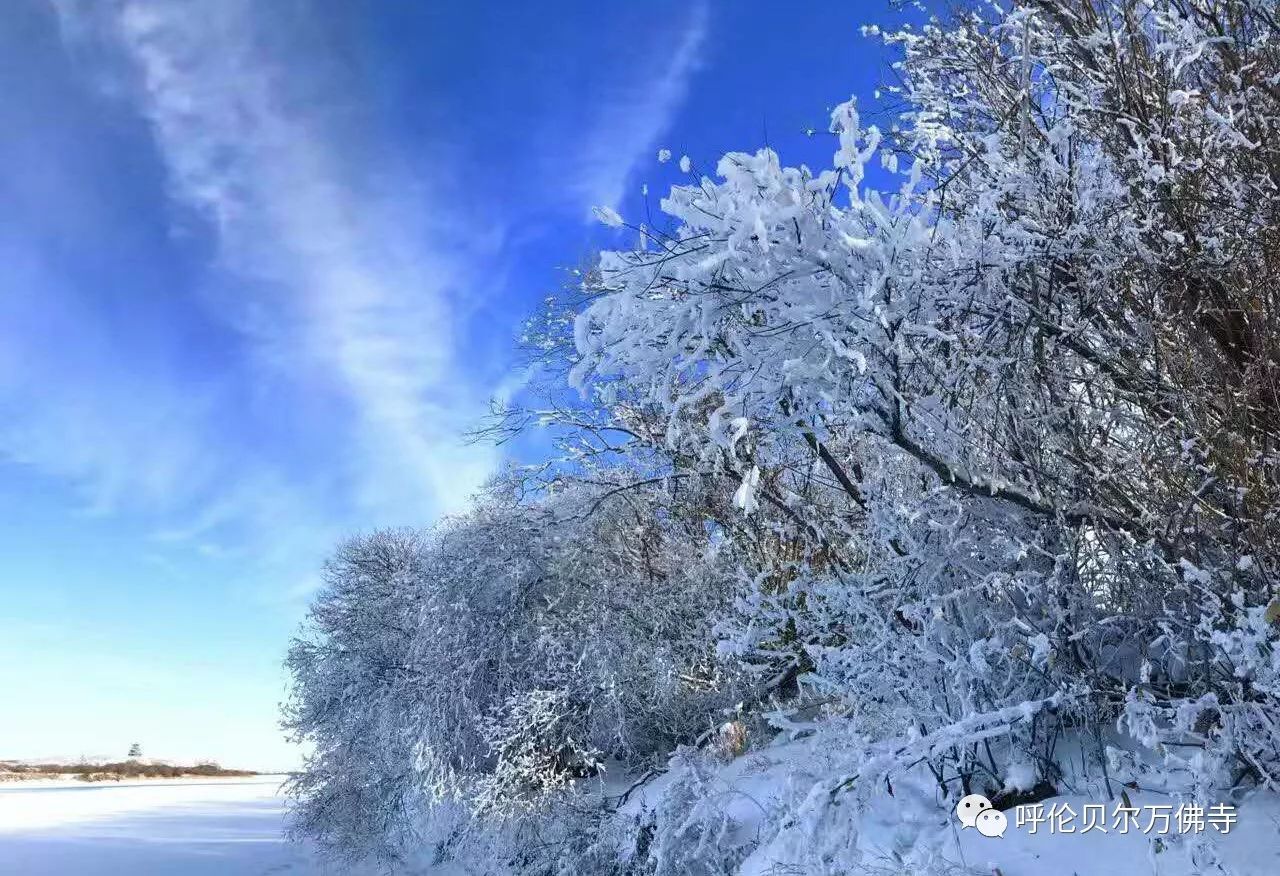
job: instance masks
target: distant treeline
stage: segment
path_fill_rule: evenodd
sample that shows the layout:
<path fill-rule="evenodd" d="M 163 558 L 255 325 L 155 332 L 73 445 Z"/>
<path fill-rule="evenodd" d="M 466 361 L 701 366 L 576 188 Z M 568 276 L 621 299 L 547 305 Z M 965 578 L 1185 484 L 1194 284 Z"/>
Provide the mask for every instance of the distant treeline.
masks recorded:
<path fill-rule="evenodd" d="M 225 769 L 212 762 L 206 762 L 193 765 L 179 765 L 160 763 L 149 763 L 131 760 L 117 762 L 61 764 L 56 763 L 24 764 L 9 762 L 0 762 L 0 775 L 8 774 L 12 778 L 34 778 L 61 775 L 73 775 L 85 781 L 117 780 L 127 778 L 177 778 L 194 776 L 243 777 L 257 775 L 252 771 Z"/>

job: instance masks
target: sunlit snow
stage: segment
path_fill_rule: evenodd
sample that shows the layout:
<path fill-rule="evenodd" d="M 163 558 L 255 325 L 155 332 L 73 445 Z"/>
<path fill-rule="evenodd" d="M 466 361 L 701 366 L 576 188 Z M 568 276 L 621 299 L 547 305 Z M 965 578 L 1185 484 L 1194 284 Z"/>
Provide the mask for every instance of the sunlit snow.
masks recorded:
<path fill-rule="evenodd" d="M 103 783 L 16 783 L 0 785 L 0 874 L 18 876 L 89 876 L 126 873 L 135 876 L 270 874 L 313 876 L 330 872 L 319 864 L 306 849 L 288 844 L 283 835 L 284 800 L 279 793 L 281 778 L 269 776 L 243 780 L 209 780 Z"/>

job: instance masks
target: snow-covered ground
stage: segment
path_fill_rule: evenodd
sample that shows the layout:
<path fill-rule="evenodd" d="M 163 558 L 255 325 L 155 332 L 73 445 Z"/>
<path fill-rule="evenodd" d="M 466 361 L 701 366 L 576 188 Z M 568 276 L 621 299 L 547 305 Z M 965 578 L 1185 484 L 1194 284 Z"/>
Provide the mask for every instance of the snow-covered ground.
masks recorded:
<path fill-rule="evenodd" d="M 304 849 L 287 843 L 282 834 L 284 802 L 279 793 L 281 777 L 257 777 L 250 779 L 198 779 L 89 784 L 78 782 L 25 782 L 0 785 L 0 874 L 7 876 L 95 876 L 99 874 L 130 874 L 134 876 L 202 876 L 215 874 L 265 876 L 312 876 L 329 872 Z"/>
<path fill-rule="evenodd" d="M 0 873 L 4 876 L 215 876 L 331 876 L 358 876 L 349 869 L 324 867 L 306 848 L 287 844 L 282 835 L 284 807 L 278 776 L 238 780 L 147 781 L 97 784 L 70 782 L 0 784 Z M 861 823 L 865 849 L 876 849 L 862 873 L 914 873 L 891 848 L 905 830 L 934 848 L 947 873 L 1013 876 L 1104 876 L 1121 873 L 1193 876 L 1197 871 L 1188 865 L 1175 840 L 1163 846 L 1144 834 L 1031 835 L 1011 822 L 1004 839 L 987 839 L 972 831 L 957 832 L 946 814 L 909 825 L 886 811 Z M 709 798 L 728 813 L 737 827 L 722 838 L 729 846 L 763 826 L 762 817 L 785 791 L 777 769 L 800 754 L 795 745 L 773 747 L 721 766 L 711 783 L 722 792 Z M 1239 823 L 1220 845 L 1224 863 L 1241 876 L 1270 876 L 1280 871 L 1280 799 L 1262 794 L 1241 807 Z M 761 843 L 736 871 L 742 874 L 801 873 L 785 865 L 786 835 Z M 679 772 L 673 770 L 640 790 L 624 810 L 634 815 L 655 802 Z M 1136 806 L 1165 801 L 1162 797 L 1134 792 Z M 1081 811 L 1090 798 L 1059 798 Z"/>

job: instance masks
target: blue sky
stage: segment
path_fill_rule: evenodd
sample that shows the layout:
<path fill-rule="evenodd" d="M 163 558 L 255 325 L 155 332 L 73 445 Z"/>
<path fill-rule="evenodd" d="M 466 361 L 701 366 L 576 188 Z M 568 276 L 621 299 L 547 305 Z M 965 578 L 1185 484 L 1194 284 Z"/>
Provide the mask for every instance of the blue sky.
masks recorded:
<path fill-rule="evenodd" d="M 425 524 L 458 507 L 504 458 L 459 438 L 483 414 L 489 398 L 521 385 L 511 345 L 521 323 L 595 247 L 627 243 L 620 233 L 588 221 L 595 204 L 642 216 L 641 185 L 657 195 L 686 176 L 654 156 L 664 146 L 708 173 L 724 150 L 774 145 L 788 162 L 828 162 L 833 143 L 804 129 L 825 130 L 828 107 L 854 93 L 870 97 L 883 61 L 857 25 L 886 17 L 884 2 L 747 3 L 722 0 L 524 3 L 316 0 L 12 0 L 0 25 L 0 265 L 0 691 L 0 757 L 120 755 L 136 740 L 147 754 L 267 768 L 297 763 L 275 725 L 285 682 L 280 662 L 330 548 L 342 535 L 383 525 Z"/>

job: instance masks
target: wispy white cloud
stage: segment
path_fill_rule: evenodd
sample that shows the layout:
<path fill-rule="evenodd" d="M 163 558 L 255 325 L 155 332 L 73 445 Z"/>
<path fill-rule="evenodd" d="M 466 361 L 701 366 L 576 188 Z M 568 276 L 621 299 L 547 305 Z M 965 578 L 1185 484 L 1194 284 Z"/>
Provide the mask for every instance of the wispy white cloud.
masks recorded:
<path fill-rule="evenodd" d="M 462 328 L 449 294 L 473 282 L 466 247 L 432 247 L 434 225 L 464 221 L 435 202 L 436 216 L 365 183 L 356 168 L 367 159 L 359 136 L 343 129 L 341 75 L 326 66 L 320 46 L 308 46 L 281 21 L 272 20 L 274 5 L 231 0 L 135 1 L 99 7 L 64 2 L 59 7 L 68 39 L 107 49 L 124 63 L 112 69 L 115 91 L 129 99 L 151 127 L 174 200 L 214 232 L 222 277 L 209 304 L 245 336 L 264 377 L 313 388 L 345 401 L 351 420 L 313 424 L 351 443 L 340 453 L 348 498 L 373 519 L 419 520 L 459 507 L 494 465 L 491 452 L 461 443 L 457 437 L 486 395 L 463 368 L 455 342 Z M 237 512 L 228 504 L 261 501 L 241 490 L 226 494 L 206 512 L 212 521 Z M 120 68 L 133 72 L 133 82 L 120 86 Z"/>
<path fill-rule="evenodd" d="M 652 158 L 663 134 L 667 132 L 674 116 L 686 98 L 691 80 L 700 66 L 702 50 L 711 24 L 708 0 L 701 0 L 690 7 L 684 26 L 675 34 L 663 34 L 652 53 L 649 65 L 636 70 L 629 86 L 601 103 L 600 111 L 585 141 L 579 164 L 581 170 L 577 190 L 589 206 L 617 208 L 625 193 L 627 183 L 645 158 Z"/>

